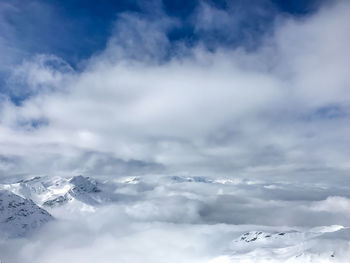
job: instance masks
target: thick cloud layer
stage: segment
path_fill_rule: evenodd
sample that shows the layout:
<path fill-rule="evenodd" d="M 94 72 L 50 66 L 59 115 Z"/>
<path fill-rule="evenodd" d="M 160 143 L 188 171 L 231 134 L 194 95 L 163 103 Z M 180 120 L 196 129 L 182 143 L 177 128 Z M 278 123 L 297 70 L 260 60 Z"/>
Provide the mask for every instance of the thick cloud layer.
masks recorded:
<path fill-rule="evenodd" d="M 52 175 L 69 176 L 80 174 L 111 180 L 127 175 L 141 176 L 140 183 L 116 187 L 115 192 L 119 199 L 113 204 L 86 211 L 58 209 L 52 212 L 59 220 L 48 224 L 41 232 L 26 239 L 0 241 L 0 253 L 12 262 L 117 262 L 206 262 L 225 253 L 231 241 L 250 229 L 295 228 L 299 229 L 332 224 L 347 226 L 350 218 L 349 171 L 350 94 L 349 85 L 350 5 L 347 1 L 337 1 L 322 7 L 315 13 L 298 18 L 280 15 L 271 30 L 257 39 L 248 36 L 242 45 L 209 45 L 206 38 L 194 45 L 180 41 L 170 41 L 167 33 L 181 25 L 182 21 L 157 9 L 157 20 L 134 13 L 120 14 L 105 48 L 74 67 L 60 57 L 50 54 L 39 54 L 27 57 L 22 63 L 12 64 L 17 54 L 8 52 L 0 38 L 0 51 L 12 65 L 6 83 L 7 92 L 0 96 L 0 180 L 10 182 L 34 175 Z M 203 2 L 190 19 L 201 36 L 214 31 L 223 36 L 231 28 L 238 31 L 233 9 L 222 10 Z M 14 102 L 11 93 L 23 99 Z M 187 176 L 198 182 L 185 183 Z M 170 176 L 178 183 L 168 182 Z"/>
<path fill-rule="evenodd" d="M 348 116 L 349 108 L 348 75 L 349 61 L 346 51 L 350 40 L 347 26 L 349 5 L 345 2 L 339 2 L 303 19 L 281 18 L 277 21 L 273 34 L 265 37 L 264 45 L 253 51 L 237 48 L 233 50 L 218 48 L 212 52 L 198 46 L 191 48 L 181 45 L 173 47 L 178 51 L 168 59 L 166 52 L 172 44 L 167 40 L 165 32 L 180 22 L 162 15 L 160 20 L 154 21 L 132 14 L 124 14 L 118 22 L 105 51 L 94 56 L 87 62 L 84 70 L 77 72 L 61 59 L 50 55 L 37 56 L 14 68 L 8 83 L 9 88 L 28 91 L 30 96 L 19 105 L 15 105 L 3 96 L 1 106 L 1 138 L 2 174 L 56 173 L 87 170 L 81 160 L 92 150 L 99 160 L 104 157 L 128 160 L 133 159 L 186 171 L 193 168 L 199 171 L 249 174 L 268 173 L 281 175 L 285 173 L 308 174 L 315 170 L 328 171 L 325 176 L 335 176 L 348 169 Z M 92 163 L 94 173 L 105 173 L 96 161 Z M 208 19 L 207 23 L 215 23 L 218 18 Z M 203 5 L 205 12 L 216 12 Z"/>
<path fill-rule="evenodd" d="M 234 241 L 247 231 L 262 231 L 273 233 L 304 231 L 316 226 L 335 225 L 329 228 L 342 228 L 338 225 L 348 226 L 350 216 L 350 195 L 338 196 L 350 192 L 340 188 L 319 189 L 320 187 L 287 185 L 281 184 L 267 185 L 261 182 L 222 179 L 213 181 L 208 178 L 177 176 L 168 177 L 151 175 L 144 177 L 134 177 L 108 184 L 108 188 L 97 185 L 105 195 L 109 193 L 114 202 L 96 206 L 80 203 L 79 199 L 59 207 L 46 208 L 56 218 L 38 232 L 26 238 L 0 241 L 0 255 L 5 262 L 60 262 L 64 261 L 93 262 L 97 260 L 104 262 L 122 262 L 126 261 L 141 262 L 209 262 L 214 258 L 235 252 L 232 248 Z M 326 239 L 329 244 L 325 251 L 331 251 L 329 246 L 341 247 L 337 242 L 342 239 L 338 235 L 334 242 Z M 347 253 L 337 254 L 336 262 L 347 262 L 341 260 Z M 316 247 L 320 252 L 322 243 L 317 243 Z M 245 262 L 262 262 L 257 259 Z M 345 232 L 343 238 L 349 240 Z M 303 250 L 307 251 L 307 244 Z M 219 262 L 232 262 L 228 260 Z"/>

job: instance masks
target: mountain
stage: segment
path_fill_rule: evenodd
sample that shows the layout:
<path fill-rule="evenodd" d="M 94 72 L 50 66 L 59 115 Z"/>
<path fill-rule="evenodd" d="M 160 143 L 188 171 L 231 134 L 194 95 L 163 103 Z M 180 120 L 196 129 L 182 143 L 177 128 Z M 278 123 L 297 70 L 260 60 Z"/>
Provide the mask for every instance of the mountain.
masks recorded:
<path fill-rule="evenodd" d="M 336 225 L 331 226 L 313 228 L 305 231 L 296 230 L 280 231 L 252 231 L 246 232 L 241 235 L 231 243 L 228 255 L 226 256 L 227 262 L 235 263 L 236 262 L 325 262 L 347 262 L 346 257 L 350 256 L 349 247 L 350 228 Z"/>
<path fill-rule="evenodd" d="M 36 177 L 26 180 L 21 180 L 17 182 L 13 183 L 3 184 L 0 185 L 0 189 L 8 190 L 24 198 L 33 200 L 37 204 L 40 206 L 47 200 L 58 196 L 63 195 L 70 189 L 67 179 L 58 177 L 51 178 L 49 177 Z"/>
<path fill-rule="evenodd" d="M 200 193 L 203 189 L 210 191 L 215 195 L 221 195 L 223 186 L 229 189 L 232 185 L 236 185 L 237 181 L 221 180 L 213 180 L 203 177 L 173 176 L 158 178 L 135 177 L 119 178 L 109 181 L 104 181 L 79 175 L 70 178 L 54 177 L 37 177 L 8 184 L 0 184 L 0 232 L 12 237 L 23 236 L 33 231 L 53 219 L 46 209 L 59 220 L 78 216 L 89 216 L 91 212 L 107 211 L 97 208 L 106 205 L 115 204 L 114 208 L 118 215 L 127 217 L 138 222 L 156 222 L 167 223 L 170 217 L 164 215 L 187 216 L 187 210 L 183 211 L 178 207 L 172 211 L 172 202 L 185 202 L 199 199 L 199 205 L 207 201 Z M 218 247 L 217 252 L 218 258 L 214 258 L 210 263 L 263 262 L 342 262 L 349 262 L 350 254 L 350 228 L 336 225 L 311 228 L 301 227 L 258 226 L 250 225 L 237 225 L 231 224 L 224 232 L 223 242 Z M 208 229 L 218 226 L 207 224 Z M 142 216 L 149 214 L 151 219 Z M 188 227 L 195 227 L 196 223 Z"/>
<path fill-rule="evenodd" d="M 52 207 L 59 206 L 66 203 L 70 201 L 77 200 L 86 204 L 91 205 L 98 205 L 101 201 L 100 194 L 102 194 L 100 190 L 97 185 L 97 181 L 88 177 L 84 177 L 80 175 L 67 180 L 65 185 L 64 183 L 62 188 L 67 191 L 62 195 L 51 195 L 54 197 L 49 198 L 44 203 L 43 201 L 43 206 Z M 48 192 L 50 192 L 50 188 L 48 188 Z"/>
<path fill-rule="evenodd" d="M 0 231 L 3 236 L 12 237 L 16 237 L 23 236 L 37 229 L 46 223 L 52 220 L 53 218 L 47 211 L 41 208 L 32 201 L 21 197 L 9 191 L 5 190 L 0 190 Z"/>
<path fill-rule="evenodd" d="M 96 206 L 114 199 L 110 197 L 111 193 L 102 184 L 91 178 L 82 176 L 76 176 L 71 178 L 51 177 L 36 177 L 26 180 L 21 180 L 14 183 L 4 184 L 0 184 L 0 231 L 3 236 L 11 237 L 24 236 L 48 222 L 54 218 L 45 209 L 52 209 L 63 205 L 72 204 L 73 207 L 79 209 L 92 209 Z M 107 190 L 103 192 L 100 187 Z"/>
<path fill-rule="evenodd" d="M 104 187 L 104 185 L 91 178 L 79 175 L 71 178 L 51 177 L 37 177 L 27 180 L 23 180 L 10 184 L 6 184 L 0 185 L 0 189 L 4 189 L 12 192 L 24 198 L 33 200 L 37 205 L 44 207 L 55 207 L 72 202 L 81 203 L 94 206 L 107 201 L 111 199 L 108 191 L 102 191 L 99 187 Z"/>

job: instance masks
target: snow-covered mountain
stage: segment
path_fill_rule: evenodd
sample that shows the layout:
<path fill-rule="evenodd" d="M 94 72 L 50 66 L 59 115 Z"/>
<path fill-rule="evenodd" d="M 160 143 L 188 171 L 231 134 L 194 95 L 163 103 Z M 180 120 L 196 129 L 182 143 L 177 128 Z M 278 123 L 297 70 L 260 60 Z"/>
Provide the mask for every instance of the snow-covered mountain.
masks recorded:
<path fill-rule="evenodd" d="M 96 181 L 90 178 L 81 176 L 76 176 L 72 178 L 65 181 L 65 184 L 60 184 L 55 186 L 61 186 L 62 191 L 58 195 L 52 193 L 52 185 L 47 188 L 47 192 L 51 193 L 51 197 L 47 198 L 48 199 L 43 202 L 43 206 L 50 207 L 58 206 L 74 200 L 77 200 L 83 203 L 90 205 L 96 205 L 102 202 L 103 199 L 101 195 L 103 195 L 97 185 Z"/>
<path fill-rule="evenodd" d="M 38 228 L 47 222 L 53 219 L 51 215 L 52 209 L 63 205 L 72 204 L 76 209 L 85 210 L 90 208 L 90 211 L 95 206 L 110 200 L 108 191 L 101 191 L 96 180 L 86 177 L 80 176 L 76 176 L 71 178 L 51 177 L 36 177 L 26 180 L 22 180 L 14 183 L 0 184 L 0 232 L 2 237 L 11 237 L 24 236 L 29 233 Z"/>
<path fill-rule="evenodd" d="M 80 220 L 79 216 L 89 216 L 92 211 L 98 214 L 99 208 L 106 213 L 106 209 L 114 208 L 111 218 L 117 215 L 144 223 L 158 221 L 180 224 L 191 222 L 198 222 L 204 225 L 209 229 L 213 226 L 204 221 L 205 217 L 199 218 L 196 209 L 222 195 L 226 191 L 231 193 L 232 189 L 237 189 L 246 182 L 219 179 L 215 180 L 203 177 L 174 176 L 162 177 L 130 177 L 120 178 L 110 181 L 104 181 L 79 175 L 70 178 L 56 177 L 37 177 L 27 180 L 22 180 L 14 183 L 0 184 L 0 232 L 12 237 L 22 236 L 27 234 L 53 219 L 52 215 L 59 221 L 63 213 L 70 219 L 76 215 L 76 220 Z M 350 255 L 350 228 L 337 225 L 311 228 L 303 227 L 296 228 L 272 226 L 260 226 L 242 225 L 242 229 L 237 225 L 231 224 L 232 229 L 225 232 L 224 236 L 230 236 L 219 246 L 223 249 L 217 252 L 219 256 L 207 261 L 211 263 L 267 262 L 346 262 Z M 172 211 L 171 203 L 178 200 L 185 204 L 184 209 L 177 207 Z M 247 183 L 248 187 L 259 187 L 258 184 Z M 192 215 L 193 221 L 186 221 L 186 216 Z M 170 221 L 183 216 L 184 220 Z M 264 185 L 259 186 L 264 189 Z"/>
<path fill-rule="evenodd" d="M 43 225 L 48 222 L 52 220 L 53 218 L 47 211 L 41 208 L 32 201 L 21 197 L 9 191 L 5 190 L 0 190 L 0 231 L 2 234 L 2 236 L 12 237 L 16 237 L 23 236 L 29 233 Z"/>
<path fill-rule="evenodd" d="M 105 191 L 103 192 L 99 187 L 104 185 L 98 183 L 97 181 L 91 178 L 79 175 L 71 178 L 51 177 L 37 177 L 27 180 L 23 180 L 13 183 L 0 185 L 0 189 L 4 189 L 12 192 L 24 198 L 30 199 L 40 206 L 48 208 L 49 207 L 55 207 L 74 201 L 83 203 L 89 205 L 97 205 L 109 199 L 108 195 Z"/>
<path fill-rule="evenodd" d="M 257 262 L 298 262 L 302 263 L 311 262 L 347 262 L 350 257 L 350 228 L 337 225 L 332 226 L 318 227 L 303 231 L 299 230 L 275 231 L 251 231 L 241 234 L 238 238 L 234 239 L 230 245 L 226 255 L 219 257 L 210 262 L 223 262 L 227 263 L 246 262 L 254 263 Z"/>

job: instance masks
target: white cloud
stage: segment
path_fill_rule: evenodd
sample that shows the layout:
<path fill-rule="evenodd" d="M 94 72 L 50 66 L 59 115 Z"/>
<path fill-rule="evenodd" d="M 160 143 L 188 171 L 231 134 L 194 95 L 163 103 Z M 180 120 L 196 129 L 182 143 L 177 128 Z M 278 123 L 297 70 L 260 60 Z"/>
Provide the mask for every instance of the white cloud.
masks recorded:
<path fill-rule="evenodd" d="M 348 114 L 334 119 L 324 118 L 312 119 L 320 108 L 334 105 L 348 113 L 349 98 L 347 90 L 348 77 L 345 71 L 348 66 L 346 47 L 349 41 L 346 31 L 348 3 L 341 3 L 302 20 L 284 19 L 276 27 L 275 34 L 265 41 L 265 45 L 254 51 L 218 49 L 213 53 L 199 47 L 191 48 L 168 61 L 164 61 L 158 55 L 160 50 L 167 49 L 169 45 L 164 33 L 172 24 L 171 20 L 163 17 L 164 22 L 149 21 L 129 14 L 122 17 L 105 51 L 93 57 L 84 71 L 74 73 L 65 62 L 55 57 L 40 56 L 31 61 L 26 62 L 16 69 L 14 77 L 19 76 L 33 89 L 46 90 L 25 101 L 22 106 L 4 105 L 2 112 L 3 129 L 14 135 L 18 144 L 34 146 L 41 145 L 60 145 L 68 150 L 72 148 L 113 153 L 116 157 L 127 159 L 131 158 L 159 162 L 182 169 L 191 164 L 195 166 L 202 165 L 215 170 L 224 167 L 231 170 L 246 167 L 260 170 L 264 167 L 271 169 L 284 166 L 295 169 L 325 166 L 335 169 L 349 166 L 346 157 L 349 151 L 342 146 L 347 143 L 345 135 L 348 131 Z M 42 128 L 25 131 L 32 121 L 48 120 Z M 4 135 L 2 141 L 3 145 L 10 140 Z M 144 30 L 149 25 L 152 33 Z"/>
<path fill-rule="evenodd" d="M 335 196 L 330 196 L 325 200 L 319 201 L 314 203 L 311 208 L 312 209 L 316 211 L 325 211 L 333 213 L 340 213 L 347 217 L 350 217 L 350 199 L 346 198 L 347 197 Z"/>
<path fill-rule="evenodd" d="M 64 209 L 60 212 L 66 216 L 48 226 L 29 240 L 12 240 L 7 243 L 0 243 L 0 252 L 17 262 L 59 262 L 66 261 L 89 262 L 115 262 L 115 258 L 132 262 L 171 262 L 230 262 L 228 257 L 221 255 L 242 228 L 233 224 L 306 227 L 333 224 L 348 225 L 350 207 L 348 190 L 350 111 L 348 47 L 350 43 L 349 24 L 349 3 L 341 1 L 312 15 L 297 19 L 281 17 L 276 23 L 274 33 L 266 37 L 262 46 L 255 50 L 219 48 L 210 52 L 200 44 L 191 48 L 182 43 L 174 48 L 166 36 L 166 31 L 182 22 L 160 14 L 158 21 L 131 14 L 122 15 L 105 49 L 84 62 L 85 68 L 74 71 L 63 59 L 50 55 L 34 56 L 14 68 L 9 87 L 20 93 L 25 86 L 30 96 L 16 106 L 3 95 L 0 99 L 0 176 L 4 179 L 13 180 L 35 174 L 64 175 L 81 174 L 112 179 L 118 176 L 144 175 L 136 184 L 118 185 L 114 191 L 120 198 L 115 204 L 92 211 L 88 216 L 77 213 L 71 217 Z M 213 10 L 203 5 L 204 22 L 197 30 L 216 30 L 226 23 L 231 23 L 229 12 Z M 194 183 L 169 183 L 167 175 L 209 177 Z"/>

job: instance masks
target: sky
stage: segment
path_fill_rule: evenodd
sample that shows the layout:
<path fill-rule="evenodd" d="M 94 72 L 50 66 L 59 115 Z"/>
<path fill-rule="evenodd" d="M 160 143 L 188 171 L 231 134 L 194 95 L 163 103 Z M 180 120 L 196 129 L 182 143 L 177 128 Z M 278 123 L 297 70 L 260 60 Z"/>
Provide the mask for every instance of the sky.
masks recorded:
<path fill-rule="evenodd" d="M 51 211 L 56 219 L 34 235 L 23 239 L 0 240 L 0 260 L 4 257 L 10 262 L 115 262 L 116 254 L 119 262 L 191 262 L 226 263 L 231 261 L 208 261 L 224 252 L 241 231 L 261 230 L 274 231 L 290 228 L 302 230 L 317 226 L 338 225 L 349 226 L 350 212 L 350 137 L 350 59 L 348 50 L 350 45 L 350 2 L 346 0 L 195 0 L 108 1 L 78 0 L 1 0 L 0 8 L 0 183 L 14 182 L 35 176 L 70 177 L 82 174 L 112 184 L 115 201 L 99 207 L 76 210 L 69 206 Z M 120 183 L 128 176 L 136 176 L 128 183 Z"/>
<path fill-rule="evenodd" d="M 343 184 L 348 183 L 349 159 L 349 73 L 348 45 L 350 40 L 348 11 L 350 7 L 348 1 L 254 1 L 102 1 L 97 4 L 93 1 L 31 1 L 2 1 L 0 5 L 0 54 L 2 61 L 0 68 L 0 177 L 7 180 L 16 179 L 33 175 L 80 174 L 99 176 L 117 176 L 125 174 L 172 173 L 252 178 L 264 178 L 264 180 L 297 181 Z"/>

